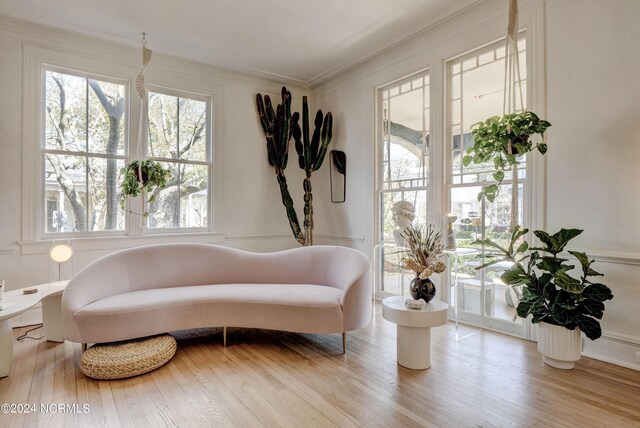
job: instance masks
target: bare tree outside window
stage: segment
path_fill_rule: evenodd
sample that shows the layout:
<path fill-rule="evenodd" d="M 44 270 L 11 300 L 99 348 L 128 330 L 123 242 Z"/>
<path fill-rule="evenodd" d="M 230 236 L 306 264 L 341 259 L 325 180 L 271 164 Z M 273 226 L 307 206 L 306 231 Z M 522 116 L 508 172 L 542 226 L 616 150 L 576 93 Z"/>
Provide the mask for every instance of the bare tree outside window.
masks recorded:
<path fill-rule="evenodd" d="M 149 143 L 146 153 L 155 160 L 162 162 L 171 172 L 172 178 L 164 189 L 155 189 L 155 198 L 148 208 L 148 227 L 156 229 L 203 228 L 208 227 L 208 215 L 210 159 L 207 149 L 208 133 L 207 119 L 208 115 L 208 102 L 200 100 L 154 92 L 149 92 Z"/>
<path fill-rule="evenodd" d="M 124 230 L 124 215 L 118 203 L 119 193 L 120 169 L 124 166 L 126 141 L 125 126 L 127 103 L 125 85 L 98 80 L 52 71 L 45 71 L 45 84 L 44 175 L 46 222 L 45 229 L 47 233 L 108 231 Z"/>
<path fill-rule="evenodd" d="M 55 70 L 45 70 L 44 75 L 45 96 L 43 108 L 44 120 L 44 140 L 42 144 L 45 224 L 44 233 L 77 234 L 126 230 L 126 215 L 120 204 L 122 169 L 129 159 L 127 112 L 128 107 L 127 82 L 108 81 Z M 147 227 L 155 229 L 207 228 L 208 223 L 211 162 L 208 148 L 209 134 L 209 101 L 205 96 L 200 99 L 149 92 L 149 140 L 145 148 L 146 156 L 162 163 L 170 169 L 173 178 L 164 189 L 156 189 L 154 200 L 148 208 Z"/>

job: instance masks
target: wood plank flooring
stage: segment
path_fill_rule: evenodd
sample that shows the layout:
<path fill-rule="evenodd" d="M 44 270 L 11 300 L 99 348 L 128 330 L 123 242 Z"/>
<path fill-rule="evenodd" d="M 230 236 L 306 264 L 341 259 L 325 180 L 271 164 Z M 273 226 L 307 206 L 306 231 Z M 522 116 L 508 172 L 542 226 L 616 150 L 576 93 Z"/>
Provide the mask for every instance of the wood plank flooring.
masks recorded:
<path fill-rule="evenodd" d="M 252 427 L 256 426 L 311 427 L 535 427 L 640 427 L 640 373 L 584 357 L 572 371 L 561 371 L 543 365 L 533 343 L 486 331 L 456 342 L 453 324 L 432 329 L 432 368 L 425 371 L 413 371 L 397 366 L 395 359 L 395 325 L 383 320 L 377 307 L 377 315 L 368 327 L 349 335 L 347 355 L 341 355 L 341 335 L 306 335 L 256 330 L 229 329 L 228 348 L 223 348 L 221 329 L 202 329 L 176 333 L 178 352 L 167 365 L 149 374 L 120 381 L 93 381 L 79 371 L 80 344 L 57 344 L 44 341 L 15 342 L 13 371 L 9 377 L 0 379 L 0 403 L 36 404 L 36 413 L 0 414 L 0 427 Z M 79 404 L 77 413 L 41 412 L 40 404 Z M 90 412 L 81 413 L 86 402 Z M 25 329 L 15 329 L 16 336 Z"/>

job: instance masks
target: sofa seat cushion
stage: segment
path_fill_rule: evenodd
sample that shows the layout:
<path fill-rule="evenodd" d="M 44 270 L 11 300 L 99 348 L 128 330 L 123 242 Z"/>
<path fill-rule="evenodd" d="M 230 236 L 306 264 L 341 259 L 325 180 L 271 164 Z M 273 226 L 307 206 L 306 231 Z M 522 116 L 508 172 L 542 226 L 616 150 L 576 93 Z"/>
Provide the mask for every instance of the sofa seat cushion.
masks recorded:
<path fill-rule="evenodd" d="M 218 284 L 141 290 L 107 297 L 94 302 L 78 310 L 74 315 L 82 336 L 94 338 L 95 342 L 108 342 L 129 339 L 178 330 L 203 327 L 246 327 L 310 333 L 324 333 L 341 331 L 343 322 L 340 300 L 342 293 L 340 289 L 326 286 L 303 284 Z"/>

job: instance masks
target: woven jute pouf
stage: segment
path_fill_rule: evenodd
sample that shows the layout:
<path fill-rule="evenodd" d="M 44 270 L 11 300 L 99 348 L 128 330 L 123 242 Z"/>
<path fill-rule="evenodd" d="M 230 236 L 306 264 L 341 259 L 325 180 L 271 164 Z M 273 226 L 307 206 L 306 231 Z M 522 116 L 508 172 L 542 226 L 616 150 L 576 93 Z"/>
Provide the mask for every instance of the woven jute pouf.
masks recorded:
<path fill-rule="evenodd" d="M 175 353 L 177 348 L 176 340 L 170 335 L 164 334 L 156 336 L 126 341 L 94 345 L 82 354 L 80 361 L 81 371 L 87 376 L 94 379 L 106 380 L 128 378 L 149 372 L 163 365 L 171 359 Z"/>

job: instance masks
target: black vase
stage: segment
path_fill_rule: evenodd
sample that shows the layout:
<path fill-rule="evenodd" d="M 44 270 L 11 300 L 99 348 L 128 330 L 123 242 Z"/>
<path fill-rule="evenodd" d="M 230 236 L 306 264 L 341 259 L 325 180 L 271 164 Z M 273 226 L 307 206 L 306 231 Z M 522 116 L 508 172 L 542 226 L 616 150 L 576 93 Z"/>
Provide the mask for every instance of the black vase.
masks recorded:
<path fill-rule="evenodd" d="M 435 285 L 430 278 L 422 279 L 415 277 L 410 284 L 410 293 L 413 299 L 416 300 L 423 299 L 427 302 L 431 301 L 435 297 L 436 291 Z"/>

